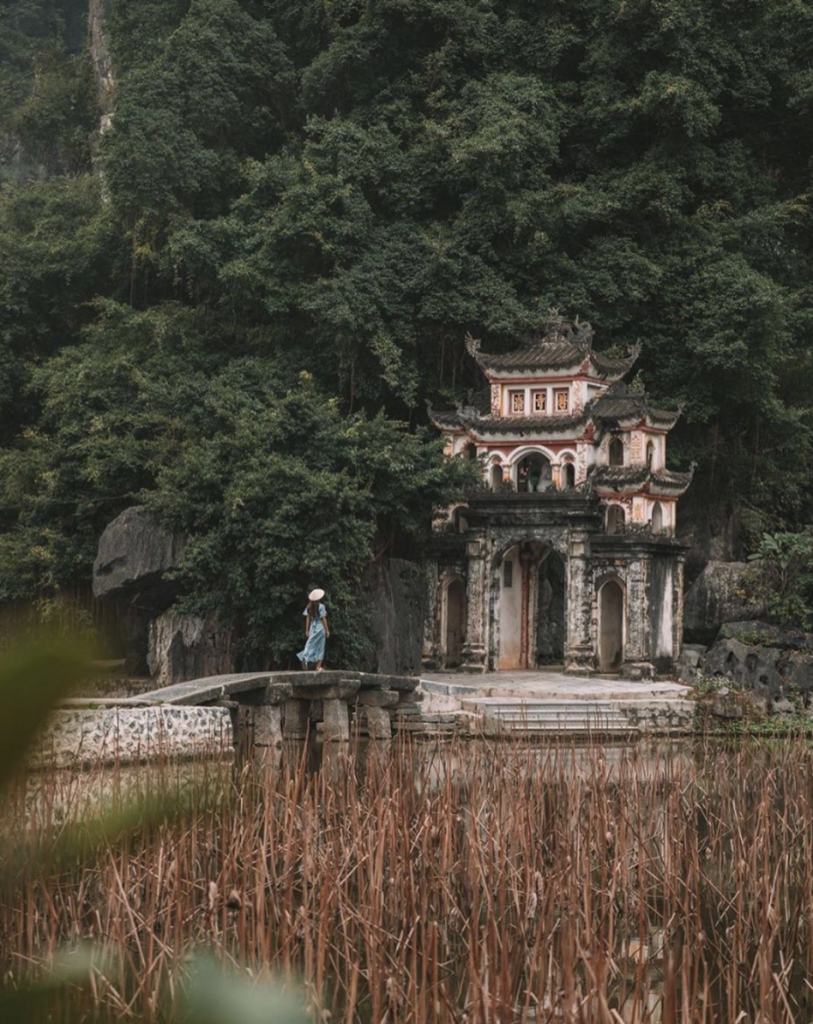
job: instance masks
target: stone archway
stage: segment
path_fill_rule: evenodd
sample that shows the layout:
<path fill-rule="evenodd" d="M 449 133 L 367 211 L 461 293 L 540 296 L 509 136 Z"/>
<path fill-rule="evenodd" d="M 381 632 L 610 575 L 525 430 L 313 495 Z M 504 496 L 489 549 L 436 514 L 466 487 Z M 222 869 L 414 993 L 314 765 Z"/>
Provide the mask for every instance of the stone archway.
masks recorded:
<path fill-rule="evenodd" d="M 497 587 L 498 597 L 493 610 L 496 628 L 494 634 L 495 669 L 503 670 L 531 669 L 540 664 L 563 663 L 566 633 L 566 572 L 564 559 L 547 544 L 537 540 L 529 539 L 517 542 L 505 550 L 499 563 Z"/>
<path fill-rule="evenodd" d="M 517 462 L 517 491 L 522 492 L 529 492 L 544 491 L 550 488 L 552 480 L 552 466 L 550 461 L 543 453 L 531 452 Z"/>
<path fill-rule="evenodd" d="M 615 580 L 610 578 L 601 587 L 598 594 L 599 614 L 599 671 L 604 672 L 618 672 L 624 657 L 624 612 L 625 600 L 623 587 Z"/>
<path fill-rule="evenodd" d="M 489 547 L 487 563 L 483 566 L 484 574 L 482 630 L 486 671 L 497 671 L 505 667 L 504 648 L 504 629 L 511 630 L 511 622 L 503 616 L 503 597 L 507 591 L 514 591 L 514 602 L 519 600 L 515 585 L 515 579 L 521 584 L 521 562 L 519 558 L 519 548 L 530 545 L 538 554 L 533 568 L 528 570 L 531 603 L 529 616 L 525 617 L 527 642 L 530 658 L 528 668 L 536 665 L 537 635 L 536 620 L 537 610 L 538 568 L 543 557 L 549 552 L 555 552 L 562 560 L 567 572 L 569 548 L 569 527 L 560 524 L 541 526 L 512 524 L 495 528 Z M 508 570 L 510 587 L 504 588 L 506 560 L 512 562 L 512 568 Z M 521 629 L 522 615 L 517 620 Z M 471 637 L 467 637 L 467 643 L 471 643 Z"/>
<path fill-rule="evenodd" d="M 445 590 L 445 624 L 444 647 L 444 667 L 449 668 L 458 667 L 462 662 L 462 652 L 465 640 L 466 610 L 466 588 L 462 579 L 456 577 L 449 582 Z"/>

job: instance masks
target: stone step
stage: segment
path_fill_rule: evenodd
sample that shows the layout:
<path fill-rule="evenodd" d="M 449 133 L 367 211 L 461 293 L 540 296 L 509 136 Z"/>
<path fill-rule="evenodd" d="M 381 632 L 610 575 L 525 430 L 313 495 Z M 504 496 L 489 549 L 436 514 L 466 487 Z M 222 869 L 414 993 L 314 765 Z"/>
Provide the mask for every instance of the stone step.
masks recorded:
<path fill-rule="evenodd" d="M 690 701 L 659 699 L 628 701 L 615 701 L 609 700 L 579 701 L 541 700 L 517 698 L 484 697 L 475 699 L 466 699 L 461 703 L 464 709 L 479 716 L 481 731 L 585 733 L 667 733 L 690 732 L 693 726 L 694 706 Z"/>

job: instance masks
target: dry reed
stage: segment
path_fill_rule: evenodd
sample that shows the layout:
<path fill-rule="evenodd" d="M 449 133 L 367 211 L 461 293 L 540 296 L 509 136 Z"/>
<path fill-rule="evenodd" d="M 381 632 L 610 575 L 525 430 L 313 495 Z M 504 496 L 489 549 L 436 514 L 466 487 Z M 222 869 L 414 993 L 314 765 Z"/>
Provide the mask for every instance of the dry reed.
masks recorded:
<path fill-rule="evenodd" d="M 239 964 L 254 978 L 270 972 L 306 997 L 316 1020 L 402 1024 L 529 1022 L 761 1022 L 808 1022 L 813 964 L 813 755 L 803 742 L 776 745 L 580 748 L 503 743 L 434 747 L 401 745 L 367 758 L 333 751 L 317 770 L 293 756 L 279 773 L 217 767 L 176 820 L 146 827 L 102 847 L 54 862 L 43 845 L 5 872 L 0 887 L 0 940 L 6 969 L 16 980 L 36 972 L 59 947 L 88 938 L 114 954 L 89 991 L 75 992 L 51 1019 L 93 1020 L 100 1008 L 111 1008 L 117 1019 L 174 1020 L 172 1005 L 191 948 L 204 946 L 225 964 Z M 20 844 L 53 832 L 67 811 L 58 776 L 39 777 L 37 800 L 23 785 L 13 794 L 2 842 Z M 170 765 L 157 772 L 159 788 L 180 785 Z M 68 802 L 80 823 L 84 812 Z"/>

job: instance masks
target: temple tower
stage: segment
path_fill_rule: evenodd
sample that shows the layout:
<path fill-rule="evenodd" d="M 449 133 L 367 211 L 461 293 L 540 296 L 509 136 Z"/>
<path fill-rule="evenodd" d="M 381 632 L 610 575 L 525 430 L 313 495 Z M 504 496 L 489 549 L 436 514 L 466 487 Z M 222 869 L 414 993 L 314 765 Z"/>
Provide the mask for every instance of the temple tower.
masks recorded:
<path fill-rule="evenodd" d="M 631 672 L 638 675 L 670 670 L 681 649 L 684 547 L 675 539 L 677 502 L 693 476 L 666 469 L 666 440 L 680 413 L 653 406 L 643 390 L 624 383 L 639 354 L 637 347 L 620 359 L 595 352 L 590 324 L 569 322 L 553 312 L 543 333 L 504 353 L 483 353 L 480 342 L 468 336 L 467 348 L 485 377 L 485 388 L 469 404 L 444 413 L 430 408 L 431 421 L 446 436 L 448 457 L 476 458 L 482 466 L 482 488 L 454 510 L 436 536 L 430 574 L 430 619 L 427 624 L 424 659 L 427 666 L 480 671 L 533 668 L 561 663 L 569 672 Z"/>

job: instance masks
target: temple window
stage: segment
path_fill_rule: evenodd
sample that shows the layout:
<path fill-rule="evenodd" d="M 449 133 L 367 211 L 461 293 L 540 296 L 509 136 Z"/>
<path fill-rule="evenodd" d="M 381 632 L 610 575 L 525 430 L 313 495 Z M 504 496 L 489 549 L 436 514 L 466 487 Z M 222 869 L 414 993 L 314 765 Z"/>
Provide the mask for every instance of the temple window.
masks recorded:
<path fill-rule="evenodd" d="M 491 487 L 495 492 L 501 489 L 503 481 L 503 471 L 500 463 L 495 463 L 491 469 Z"/>
<path fill-rule="evenodd" d="M 650 440 L 647 444 L 646 449 L 646 462 L 647 468 L 651 469 L 654 467 L 655 459 L 655 447 L 654 442 Z"/>
<path fill-rule="evenodd" d="M 504 588 L 512 588 L 513 578 L 513 562 L 509 560 L 505 560 L 503 563 L 503 584 Z"/>
<path fill-rule="evenodd" d="M 511 414 L 520 414 L 525 412 L 525 395 L 524 391 L 509 391 L 509 407 Z"/>
<path fill-rule="evenodd" d="M 626 518 L 624 509 L 621 505 L 613 504 L 608 507 L 606 518 L 606 532 L 609 534 L 618 534 L 624 532 Z"/>
<path fill-rule="evenodd" d="M 534 413 L 545 413 L 547 409 L 547 390 L 542 390 L 532 392 L 532 406 Z"/>
<path fill-rule="evenodd" d="M 624 466 L 624 446 L 623 442 L 620 438 L 616 437 L 611 439 L 608 449 L 609 461 L 609 466 Z"/>
<path fill-rule="evenodd" d="M 566 413 L 569 408 L 569 389 L 554 389 L 554 408 L 557 413 Z"/>
<path fill-rule="evenodd" d="M 517 472 L 517 488 L 519 492 L 541 492 L 546 490 L 551 486 L 552 478 L 552 469 L 549 460 L 541 454 L 531 454 L 523 458 L 519 464 Z"/>
<path fill-rule="evenodd" d="M 563 476 L 564 488 L 567 489 L 573 489 L 575 486 L 575 466 L 571 461 L 564 464 Z"/>
<path fill-rule="evenodd" d="M 653 534 L 659 535 L 664 532 L 663 525 L 663 510 L 661 504 L 656 502 L 652 510 L 651 525 L 651 530 Z"/>
<path fill-rule="evenodd" d="M 472 442 L 468 442 L 465 447 L 463 451 L 465 458 L 470 461 L 474 461 L 477 457 L 477 452 L 476 445 Z"/>

